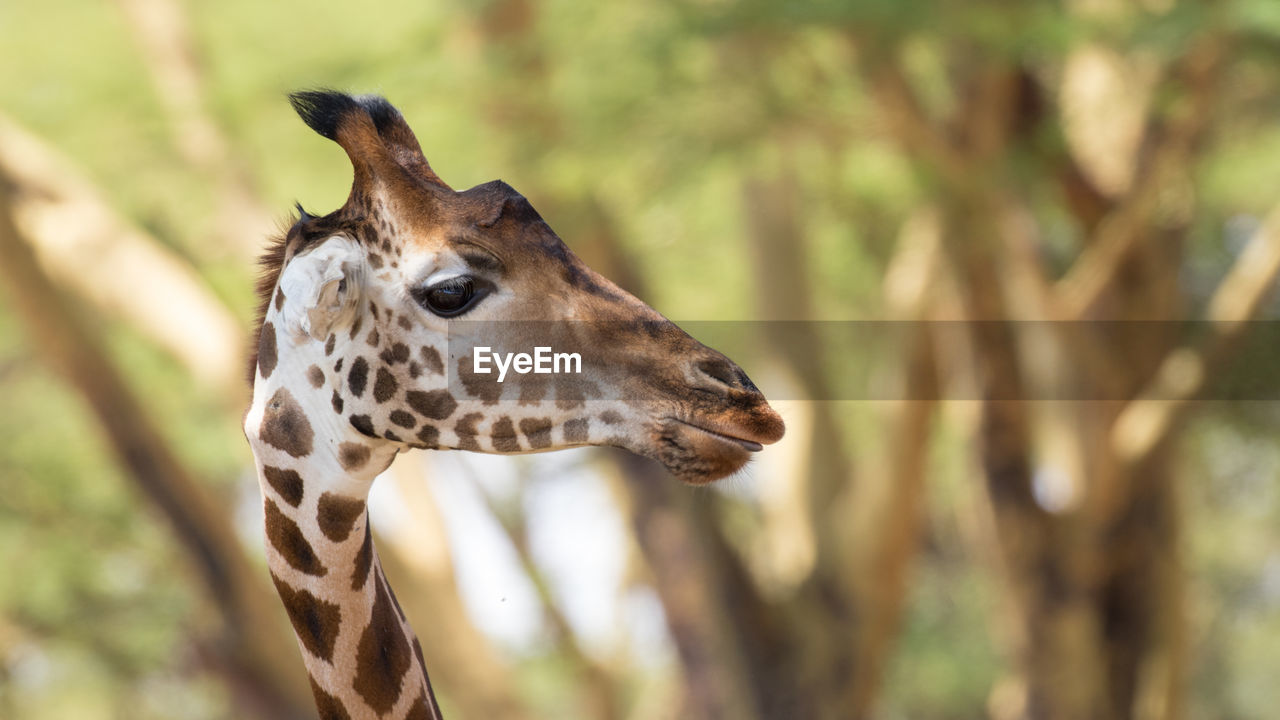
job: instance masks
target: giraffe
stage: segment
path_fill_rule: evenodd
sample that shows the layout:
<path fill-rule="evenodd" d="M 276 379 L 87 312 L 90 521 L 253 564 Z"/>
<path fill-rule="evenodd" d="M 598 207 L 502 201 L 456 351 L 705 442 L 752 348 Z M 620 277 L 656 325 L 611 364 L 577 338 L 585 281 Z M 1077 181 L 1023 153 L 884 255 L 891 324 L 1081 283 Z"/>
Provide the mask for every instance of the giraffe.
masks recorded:
<path fill-rule="evenodd" d="M 269 246 L 261 261 L 257 347 L 251 362 L 252 401 L 244 421 L 263 497 L 268 568 L 294 629 L 321 718 L 441 718 L 418 643 L 382 571 L 371 537 L 366 502 L 373 481 L 399 453 L 414 449 L 456 449 L 494 453 L 520 453 L 590 445 L 614 445 L 655 459 L 686 484 L 710 483 L 742 468 L 752 453 L 782 437 L 784 423 L 742 369 L 582 263 L 551 230 L 525 198 L 500 180 L 456 192 L 435 175 L 403 116 L 386 99 L 325 90 L 294 93 L 289 100 L 308 127 L 343 147 L 353 166 L 353 186 L 343 207 L 322 217 L 300 210 L 296 222 Z M 500 383 L 475 363 L 480 342 L 537 341 L 535 328 L 569 329 L 552 335 L 587 352 L 578 374 L 522 375 L 523 383 Z"/>

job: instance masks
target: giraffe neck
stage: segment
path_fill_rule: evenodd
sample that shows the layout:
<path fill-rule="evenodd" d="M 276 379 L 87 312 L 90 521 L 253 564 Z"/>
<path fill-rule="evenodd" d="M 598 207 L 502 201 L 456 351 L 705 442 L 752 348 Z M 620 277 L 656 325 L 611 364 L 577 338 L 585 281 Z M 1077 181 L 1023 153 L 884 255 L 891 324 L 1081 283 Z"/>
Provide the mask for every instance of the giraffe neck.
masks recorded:
<path fill-rule="evenodd" d="M 253 400 L 245 425 L 254 453 L 264 506 L 267 559 L 272 578 L 293 626 L 322 719 L 389 718 L 423 720 L 441 717 L 423 661 L 420 645 L 392 592 L 373 546 L 366 504 L 372 480 L 394 460 L 396 446 L 354 433 L 342 417 L 329 408 L 330 383 L 305 379 L 324 357 L 310 358 L 305 350 L 279 358 L 279 366 L 268 369 L 260 362 Z"/>
<path fill-rule="evenodd" d="M 372 542 L 364 500 L 325 494 L 311 500 L 304 496 L 296 508 L 266 497 L 266 531 L 269 543 L 268 560 L 274 583 L 294 627 L 321 718 L 441 718 L 422 657 L 420 645 L 399 605 L 381 567 Z"/>

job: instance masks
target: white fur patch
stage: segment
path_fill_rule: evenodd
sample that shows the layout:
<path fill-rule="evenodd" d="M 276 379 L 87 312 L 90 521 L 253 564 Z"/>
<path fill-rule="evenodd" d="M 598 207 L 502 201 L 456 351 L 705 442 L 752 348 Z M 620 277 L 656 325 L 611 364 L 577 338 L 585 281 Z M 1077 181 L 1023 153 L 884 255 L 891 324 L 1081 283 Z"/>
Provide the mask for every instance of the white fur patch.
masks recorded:
<path fill-rule="evenodd" d="M 331 332 L 352 322 L 356 314 L 363 291 L 365 261 L 363 249 L 354 241 L 343 236 L 334 236 L 291 259 L 281 274 L 279 284 L 286 297 L 284 306 L 279 312 L 281 324 L 296 344 L 308 337 L 323 342 Z"/>

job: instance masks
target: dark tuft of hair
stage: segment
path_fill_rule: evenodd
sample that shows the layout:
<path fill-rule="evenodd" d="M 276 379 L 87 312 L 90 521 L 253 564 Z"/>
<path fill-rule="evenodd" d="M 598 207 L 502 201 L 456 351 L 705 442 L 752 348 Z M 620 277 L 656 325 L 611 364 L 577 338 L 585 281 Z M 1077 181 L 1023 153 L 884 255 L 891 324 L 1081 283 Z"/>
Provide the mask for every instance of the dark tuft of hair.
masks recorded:
<path fill-rule="evenodd" d="M 279 233 L 270 239 L 268 245 L 258 259 L 259 273 L 255 287 L 258 303 L 249 351 L 247 374 L 248 385 L 252 388 L 256 377 L 262 328 L 284 261 L 289 239 L 301 221 L 293 221 L 291 229 Z"/>
<path fill-rule="evenodd" d="M 305 123 L 318 134 L 335 141 L 338 127 L 342 119 L 352 112 L 367 112 L 360 102 L 349 95 L 335 90 L 325 89 L 292 92 L 288 97 L 292 106 Z"/>
<path fill-rule="evenodd" d="M 258 301 L 254 330 L 250 337 L 251 341 L 248 369 L 248 382 L 252 388 L 256 373 L 262 326 L 286 260 L 314 243 L 347 227 L 350 221 L 340 211 L 321 217 L 312 216 L 298 204 L 297 210 L 300 216 L 287 220 L 287 227 L 271 238 L 258 260 L 259 273 L 256 285 L 256 293 Z"/>
<path fill-rule="evenodd" d="M 385 136 L 392 132 L 393 127 L 404 123 L 401 113 L 384 97 L 376 95 L 364 95 L 354 98 L 355 102 L 370 116 L 380 136 Z"/>

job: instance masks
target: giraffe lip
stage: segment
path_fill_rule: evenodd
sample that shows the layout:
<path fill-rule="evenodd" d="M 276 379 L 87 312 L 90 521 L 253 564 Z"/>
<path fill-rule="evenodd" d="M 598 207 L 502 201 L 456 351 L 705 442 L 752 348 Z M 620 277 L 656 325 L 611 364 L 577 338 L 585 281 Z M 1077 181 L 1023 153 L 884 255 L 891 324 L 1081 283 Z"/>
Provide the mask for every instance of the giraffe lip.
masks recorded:
<path fill-rule="evenodd" d="M 728 434 L 720 430 L 716 430 L 699 425 L 677 418 L 670 418 L 683 425 L 690 427 L 721 440 L 735 444 L 750 452 L 757 452 L 763 450 L 763 445 L 758 442 Z"/>

